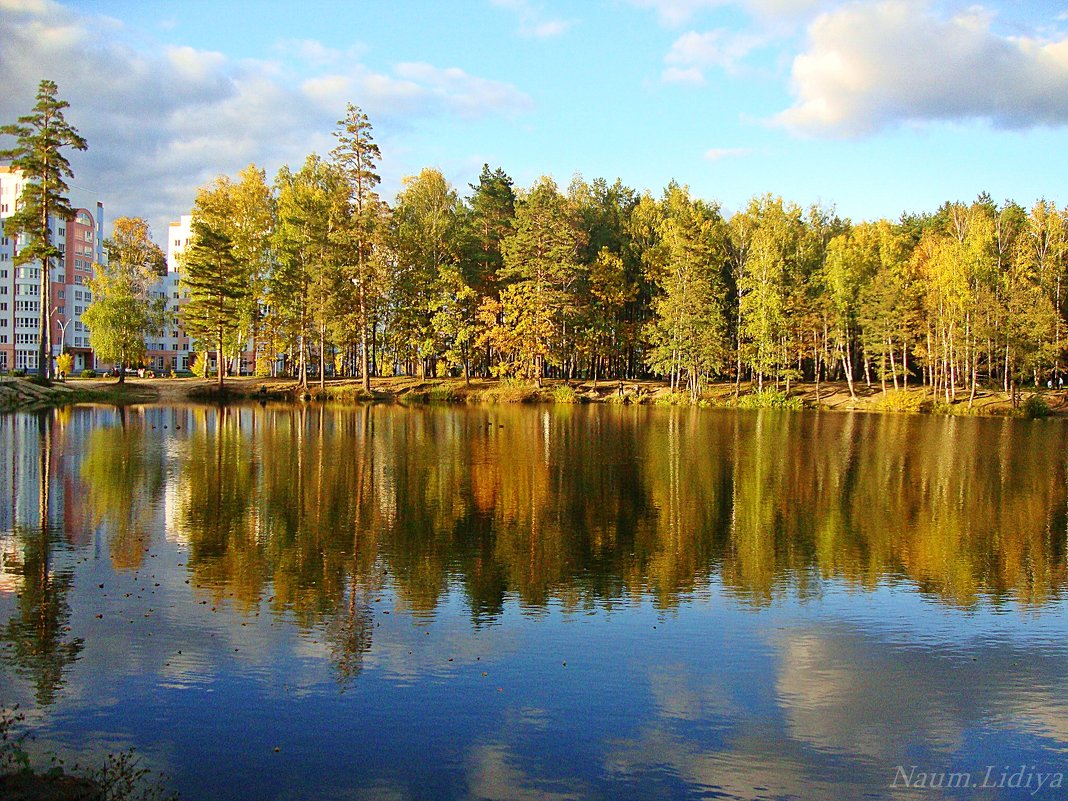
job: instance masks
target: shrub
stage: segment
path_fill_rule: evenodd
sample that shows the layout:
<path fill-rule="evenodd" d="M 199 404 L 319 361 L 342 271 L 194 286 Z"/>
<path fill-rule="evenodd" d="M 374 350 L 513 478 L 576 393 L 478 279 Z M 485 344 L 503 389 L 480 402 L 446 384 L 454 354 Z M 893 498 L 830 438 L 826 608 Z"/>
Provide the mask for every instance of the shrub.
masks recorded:
<path fill-rule="evenodd" d="M 577 392 L 570 386 L 566 384 L 560 384 L 552 389 L 551 396 L 553 402 L 563 404 L 572 404 L 579 403 L 580 399 Z"/>
<path fill-rule="evenodd" d="M 749 409 L 782 409 L 799 410 L 803 408 L 803 401 L 799 396 L 789 397 L 783 392 L 773 389 L 764 389 L 739 397 L 736 408 Z"/>
<path fill-rule="evenodd" d="M 445 384 L 438 384 L 430 387 L 426 394 L 426 400 L 430 402 L 455 402 L 462 400 L 462 396 L 451 385 Z"/>
<path fill-rule="evenodd" d="M 81 371 L 81 378 L 96 378 L 98 374 L 94 369 L 88 368 Z"/>
<path fill-rule="evenodd" d="M 921 412 L 924 401 L 924 396 L 922 392 L 911 392 L 904 390 L 888 390 L 879 401 L 874 404 L 875 408 L 882 411 L 893 412 L 916 413 Z"/>
<path fill-rule="evenodd" d="M 63 353 L 56 357 L 56 367 L 57 373 L 65 376 L 71 374 L 73 367 L 73 356 L 69 353 Z"/>
<path fill-rule="evenodd" d="M 657 394 L 654 398 L 653 403 L 658 406 L 671 406 L 690 405 L 691 401 L 690 395 L 687 392 L 669 391 Z"/>
<path fill-rule="evenodd" d="M 483 402 L 496 403 L 520 403 L 527 402 L 533 399 L 536 393 L 536 389 L 529 380 L 506 378 L 498 381 L 497 385 L 486 389 L 482 393 L 481 398 Z"/>
<path fill-rule="evenodd" d="M 1023 402 L 1021 406 L 1021 415 L 1027 419 L 1034 419 L 1046 417 L 1050 414 L 1050 409 L 1044 398 L 1037 394 L 1030 394 Z"/>
<path fill-rule="evenodd" d="M 209 369 L 208 359 L 206 353 L 198 352 L 191 367 L 191 371 L 196 377 L 203 378 L 207 377 Z"/>
<path fill-rule="evenodd" d="M 15 377 L 26 377 L 26 369 L 16 368 L 11 371 L 10 374 Z"/>

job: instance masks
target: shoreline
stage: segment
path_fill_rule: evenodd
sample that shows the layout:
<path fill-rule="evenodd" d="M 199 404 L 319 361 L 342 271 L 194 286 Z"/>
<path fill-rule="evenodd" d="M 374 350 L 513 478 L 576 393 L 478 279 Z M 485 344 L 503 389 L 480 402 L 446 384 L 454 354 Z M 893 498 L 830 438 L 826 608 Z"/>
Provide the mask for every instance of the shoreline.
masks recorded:
<path fill-rule="evenodd" d="M 435 403 L 495 404 L 500 403 L 603 403 L 619 405 L 691 405 L 687 394 L 672 393 L 663 381 L 584 381 L 546 380 L 540 389 L 532 383 L 477 378 L 466 384 L 463 379 L 393 377 L 372 379 L 372 393 L 363 392 L 359 379 L 333 379 L 326 382 L 324 391 L 316 381 L 302 391 L 294 378 L 227 377 L 223 394 L 219 394 L 215 380 L 195 378 L 128 378 L 121 386 L 113 379 L 72 378 L 45 388 L 25 378 L 0 377 L 0 411 L 30 410 L 80 403 L 103 403 L 119 405 L 262 400 L 298 402 L 317 401 L 358 403 L 373 402 L 418 404 Z M 814 383 L 793 384 L 787 397 L 782 391 L 758 401 L 753 395 L 755 388 L 744 382 L 736 399 L 732 381 L 709 385 L 696 406 L 710 408 L 779 408 L 876 413 L 909 413 L 978 416 L 1068 416 L 1068 390 L 1035 388 L 1021 390 L 1022 407 L 1014 409 L 1007 394 L 999 389 L 980 388 L 970 406 L 967 392 L 960 392 L 956 401 L 947 405 L 942 397 L 935 401 L 928 388 L 917 386 L 884 392 L 880 384 L 855 383 L 856 398 L 851 397 L 846 382 L 821 382 L 818 395 Z"/>

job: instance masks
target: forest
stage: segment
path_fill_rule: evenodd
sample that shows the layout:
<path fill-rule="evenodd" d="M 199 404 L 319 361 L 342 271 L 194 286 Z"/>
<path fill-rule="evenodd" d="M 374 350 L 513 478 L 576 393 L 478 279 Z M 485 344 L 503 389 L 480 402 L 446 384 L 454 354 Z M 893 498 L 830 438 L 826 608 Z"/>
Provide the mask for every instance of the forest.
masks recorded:
<path fill-rule="evenodd" d="M 205 350 L 221 351 L 229 357 L 251 347 L 258 375 L 286 371 L 306 383 L 310 376 L 382 376 L 487 376 L 539 382 L 548 377 L 591 380 L 659 376 L 695 401 L 711 381 L 750 382 L 756 391 L 790 389 L 791 382 L 880 382 L 885 389 L 923 385 L 946 403 L 974 396 L 978 386 L 1000 387 L 1014 396 L 1021 383 L 1061 381 L 1066 305 L 1062 284 L 1068 259 L 1068 210 L 1042 198 L 1028 208 L 983 194 L 969 202 L 947 202 L 934 212 L 904 213 L 898 220 L 851 222 L 825 206 L 803 207 L 766 193 L 729 215 L 716 202 L 693 197 L 685 184 L 672 182 L 658 196 L 599 178 L 589 182 L 577 174 L 565 189 L 546 176 L 527 188 L 517 187 L 503 169 L 486 167 L 464 193 L 432 167 L 406 179 L 391 205 L 377 194 L 379 153 L 368 117 L 351 104 L 335 132 L 337 147 L 326 157 L 311 154 L 298 169 L 283 167 L 272 182 L 253 164 L 234 178 L 222 176 L 199 190 L 193 210 L 193 238 L 181 265 L 186 302 L 177 321 Z"/>

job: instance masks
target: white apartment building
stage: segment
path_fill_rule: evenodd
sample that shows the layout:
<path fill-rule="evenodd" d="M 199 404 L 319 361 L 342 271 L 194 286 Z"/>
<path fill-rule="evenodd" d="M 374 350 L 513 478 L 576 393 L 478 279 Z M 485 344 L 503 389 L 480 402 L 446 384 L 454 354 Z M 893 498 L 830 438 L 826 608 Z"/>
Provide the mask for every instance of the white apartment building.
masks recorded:
<path fill-rule="evenodd" d="M 180 325 L 179 308 L 182 302 L 188 298 L 188 291 L 181 288 L 181 256 L 190 242 L 192 215 L 182 215 L 179 220 L 169 225 L 166 253 L 167 257 L 167 272 L 152 290 L 152 296 L 163 298 L 166 303 L 166 318 L 163 330 L 146 340 L 146 353 L 150 369 L 157 371 L 186 370 L 191 367 L 194 355 L 191 349 L 191 341 Z"/>
<path fill-rule="evenodd" d="M 74 214 L 70 220 L 50 220 L 54 238 L 63 256 L 52 266 L 51 286 L 53 358 L 68 348 L 74 357 L 73 370 L 77 372 L 94 366 L 94 357 L 89 345 L 88 333 L 81 316 L 92 299 L 88 284 L 93 275 L 94 264 L 103 262 L 104 211 L 102 203 L 81 190 L 72 189 L 69 197 Z M 22 369 L 34 372 L 38 367 L 41 264 L 37 263 L 14 267 L 14 258 L 24 239 L 0 234 L 0 370 Z M 0 224 L 13 214 L 25 181 L 21 171 L 0 165 Z"/>

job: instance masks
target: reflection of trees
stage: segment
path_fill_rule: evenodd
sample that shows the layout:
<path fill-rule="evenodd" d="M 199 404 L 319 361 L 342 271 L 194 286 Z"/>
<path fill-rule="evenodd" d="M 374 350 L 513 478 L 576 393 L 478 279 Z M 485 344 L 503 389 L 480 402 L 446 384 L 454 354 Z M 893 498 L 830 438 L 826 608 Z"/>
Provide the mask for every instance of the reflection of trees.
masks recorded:
<path fill-rule="evenodd" d="M 157 504 L 164 484 L 165 469 L 163 447 L 159 438 L 146 435 L 144 418 L 128 419 L 137 412 L 119 409 L 120 425 L 93 428 L 86 438 L 80 470 L 83 491 L 80 500 L 92 529 L 103 526 L 108 540 L 112 563 L 117 569 L 137 569 L 142 565 L 147 545 L 151 538 Z"/>
<path fill-rule="evenodd" d="M 374 622 L 373 613 L 373 596 L 375 588 L 359 581 L 354 571 L 343 603 L 326 628 L 331 661 L 335 668 L 338 684 L 343 689 L 349 686 L 362 671 L 364 655 L 371 649 Z"/>
<path fill-rule="evenodd" d="M 52 418 L 49 413 L 38 414 L 38 482 L 37 503 L 39 518 L 37 526 L 15 526 L 14 539 L 22 547 L 13 560 L 7 560 L 6 569 L 22 579 L 16 613 L 0 631 L 0 640 L 11 647 L 0 651 L 0 656 L 34 681 L 38 705 L 51 704 L 62 681 L 63 671 L 76 660 L 83 647 L 82 638 L 67 639 L 66 633 L 71 612 L 67 598 L 72 586 L 72 573 L 68 570 L 57 571 L 54 567 L 52 552 L 57 543 L 49 518 L 53 437 Z"/>
<path fill-rule="evenodd" d="M 968 420 L 883 416 L 755 414 L 732 416 L 732 526 L 723 551 L 722 579 L 727 586 L 753 600 L 766 599 L 788 584 L 803 592 L 813 581 L 834 576 L 866 588 L 895 577 L 907 577 L 925 590 L 955 604 L 973 604 L 980 595 L 1042 604 L 1058 593 L 1065 580 L 1065 495 L 1064 427 L 1043 428 L 1012 421 Z"/>
<path fill-rule="evenodd" d="M 192 413 L 182 466 L 176 526 L 188 539 L 197 583 L 252 605 L 269 592 L 275 605 L 308 626 L 326 622 L 341 681 L 357 673 L 371 637 L 374 601 L 387 575 L 398 603 L 418 614 L 431 613 L 450 588 L 463 590 L 476 621 L 498 615 L 510 593 L 530 607 L 555 599 L 567 607 L 612 603 L 626 594 L 649 594 L 667 608 L 714 579 L 749 602 L 764 603 L 784 591 L 806 595 L 830 577 L 863 587 L 902 577 L 951 603 L 972 604 L 980 595 L 1041 604 L 1057 593 L 1064 581 L 1065 481 L 1062 427 L 1030 427 L 1007 421 L 622 409 L 544 408 L 435 409 L 371 406 L 350 410 L 326 407 L 200 409 Z"/>

